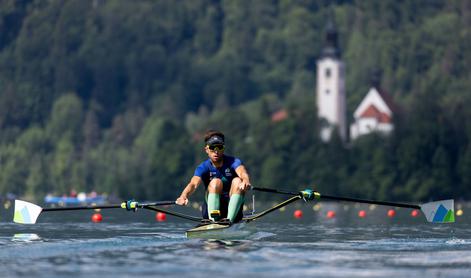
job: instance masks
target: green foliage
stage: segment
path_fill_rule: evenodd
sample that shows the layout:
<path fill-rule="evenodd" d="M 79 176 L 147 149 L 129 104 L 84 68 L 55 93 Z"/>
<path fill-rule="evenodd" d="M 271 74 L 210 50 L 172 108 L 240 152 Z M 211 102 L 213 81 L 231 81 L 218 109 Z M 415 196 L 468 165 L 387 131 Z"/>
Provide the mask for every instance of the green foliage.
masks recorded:
<path fill-rule="evenodd" d="M 81 129 L 83 120 L 83 109 L 81 100 L 74 94 L 66 94 L 57 99 L 52 108 L 51 116 L 47 124 L 46 129 L 51 139 L 55 142 L 65 139 L 65 140 L 77 140 L 73 143 L 79 143 L 82 139 L 81 135 L 82 135 Z"/>
<path fill-rule="evenodd" d="M 0 194 L 12 193 L 34 197 L 49 193 L 64 194 L 72 189 L 105 192 L 124 198 L 155 199 L 174 198 L 192 175 L 194 168 L 206 155 L 201 151 L 203 131 L 212 128 L 222 129 L 228 137 L 228 153 L 241 157 L 251 173 L 253 184 L 296 190 L 310 186 L 327 193 L 390 200 L 415 200 L 458 196 L 470 199 L 471 136 L 469 87 L 471 67 L 467 57 L 471 56 L 471 7 L 458 1 L 395 0 L 333 1 L 268 0 L 264 1 L 200 0 L 175 2 L 166 0 L 146 1 L 86 1 L 80 0 L 24 1 L 0 0 Z M 319 140 L 315 101 L 315 63 L 323 45 L 323 31 L 328 13 L 333 13 L 338 26 L 341 51 L 346 65 L 347 106 L 350 115 L 368 91 L 372 70 L 382 71 L 381 84 L 403 109 L 395 118 L 396 129 L 389 138 L 373 133 L 345 146 L 338 137 L 326 144 Z M 288 115 L 283 119 L 271 118 L 279 111 Z"/>

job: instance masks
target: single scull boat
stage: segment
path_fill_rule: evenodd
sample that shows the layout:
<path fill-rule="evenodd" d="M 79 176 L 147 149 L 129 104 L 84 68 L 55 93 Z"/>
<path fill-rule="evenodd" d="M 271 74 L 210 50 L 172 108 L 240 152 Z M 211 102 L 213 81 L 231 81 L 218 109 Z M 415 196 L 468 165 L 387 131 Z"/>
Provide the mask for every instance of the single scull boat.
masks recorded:
<path fill-rule="evenodd" d="M 362 203 L 414 209 L 418 209 L 422 211 L 425 216 L 427 221 L 433 223 L 451 223 L 455 221 L 454 216 L 454 200 L 452 199 L 426 203 L 421 205 L 417 205 L 401 203 L 377 201 L 324 195 L 309 189 L 298 192 L 292 192 L 284 191 L 268 188 L 252 187 L 252 190 L 286 195 L 290 195 L 291 197 L 280 203 L 268 209 L 256 214 L 244 217 L 240 223 L 233 224 L 213 222 L 197 217 L 161 208 L 161 206 L 174 205 L 176 201 L 163 201 L 147 203 L 141 203 L 133 201 L 129 201 L 114 205 L 87 206 L 73 207 L 47 208 L 43 208 L 39 206 L 25 201 L 15 200 L 14 222 L 24 224 L 35 224 L 41 212 L 76 210 L 102 209 L 123 208 L 130 210 L 135 210 L 141 208 L 164 213 L 181 218 L 199 223 L 197 226 L 186 231 L 186 238 L 210 238 L 219 239 L 223 238 L 228 239 L 235 237 L 242 237 L 251 233 L 245 227 L 244 223 L 248 223 L 258 219 L 272 212 L 299 200 L 309 201 L 314 200 L 329 200 Z"/>

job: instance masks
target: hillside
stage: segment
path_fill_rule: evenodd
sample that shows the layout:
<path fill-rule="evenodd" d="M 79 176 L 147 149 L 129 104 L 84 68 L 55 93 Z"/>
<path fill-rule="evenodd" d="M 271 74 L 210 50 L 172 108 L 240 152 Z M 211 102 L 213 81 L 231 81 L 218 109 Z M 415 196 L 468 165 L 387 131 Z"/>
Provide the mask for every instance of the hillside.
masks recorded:
<path fill-rule="evenodd" d="M 191 176 L 197 163 L 203 158 L 201 135 L 207 128 L 220 128 L 228 137 L 228 152 L 241 157 L 249 169 L 254 184 L 289 189 L 300 189 L 313 185 L 322 192 L 392 200 L 426 200 L 440 197 L 471 198 L 471 131 L 470 116 L 471 65 L 466 58 L 471 56 L 471 1 L 384 0 L 350 1 L 311 1 L 270 0 L 264 1 L 225 1 L 209 0 L 171 1 L 67 0 L 6 0 L 0 2 L 0 195 L 12 193 L 29 197 L 42 196 L 50 192 L 64 194 L 72 189 L 105 192 L 125 198 L 174 198 Z M 324 27 L 329 13 L 333 13 L 339 32 L 340 46 L 346 66 L 347 106 L 350 115 L 369 89 L 372 72 L 381 72 L 381 83 L 403 110 L 395 120 L 396 129 L 394 134 L 386 138 L 376 135 L 366 136 L 352 144 L 344 145 L 338 139 L 326 144 L 319 141 L 315 103 L 315 64 L 323 45 Z M 271 121 L 272 113 L 286 108 L 288 118 L 278 122 Z"/>

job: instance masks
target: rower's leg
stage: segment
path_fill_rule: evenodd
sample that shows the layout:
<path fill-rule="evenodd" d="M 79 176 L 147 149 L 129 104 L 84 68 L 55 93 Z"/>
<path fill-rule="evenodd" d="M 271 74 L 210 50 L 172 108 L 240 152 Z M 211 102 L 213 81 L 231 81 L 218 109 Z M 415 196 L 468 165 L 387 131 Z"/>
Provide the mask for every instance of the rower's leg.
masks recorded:
<path fill-rule="evenodd" d="M 232 181 L 230 193 L 230 198 L 228 208 L 228 214 L 227 218 L 233 223 L 244 201 L 245 190 L 241 190 L 238 185 L 243 181 L 239 178 L 237 177 L 232 180 Z"/>
<path fill-rule="evenodd" d="M 209 219 L 210 219 L 214 221 L 215 220 L 212 214 L 215 215 L 217 210 L 217 212 L 219 212 L 220 200 L 220 194 L 222 193 L 223 187 L 223 183 L 221 179 L 215 179 L 211 180 L 208 186 L 208 194 L 207 199 L 208 215 Z"/>

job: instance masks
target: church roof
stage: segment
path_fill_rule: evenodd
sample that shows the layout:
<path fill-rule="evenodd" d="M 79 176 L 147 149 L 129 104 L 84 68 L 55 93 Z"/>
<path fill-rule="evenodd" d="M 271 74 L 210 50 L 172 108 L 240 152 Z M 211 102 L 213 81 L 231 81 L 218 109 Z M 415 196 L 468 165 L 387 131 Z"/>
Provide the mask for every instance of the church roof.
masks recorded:
<path fill-rule="evenodd" d="M 370 117 L 374 116 L 380 120 L 388 121 L 392 118 L 393 114 L 397 112 L 397 107 L 394 103 L 392 99 L 386 91 L 372 87 L 367 94 L 363 99 L 357 108 L 354 113 L 354 117 L 357 118 Z M 384 117 L 385 114 L 388 117 Z"/>
<path fill-rule="evenodd" d="M 360 118 L 373 118 L 377 119 L 379 123 L 390 123 L 393 121 L 392 120 L 391 116 L 385 113 L 380 111 L 374 104 L 372 104 L 366 108 L 360 116 Z"/>
<path fill-rule="evenodd" d="M 383 89 L 379 88 L 376 88 L 376 89 L 381 97 L 393 113 L 397 113 L 399 110 L 399 108 L 398 107 L 389 93 Z"/>
<path fill-rule="evenodd" d="M 330 15 L 327 22 L 325 29 L 324 46 L 322 50 L 321 58 L 327 57 L 336 58 L 340 58 L 340 50 L 338 44 L 338 34 L 336 26 L 332 15 Z"/>

